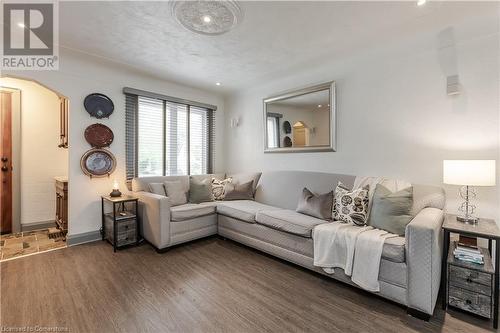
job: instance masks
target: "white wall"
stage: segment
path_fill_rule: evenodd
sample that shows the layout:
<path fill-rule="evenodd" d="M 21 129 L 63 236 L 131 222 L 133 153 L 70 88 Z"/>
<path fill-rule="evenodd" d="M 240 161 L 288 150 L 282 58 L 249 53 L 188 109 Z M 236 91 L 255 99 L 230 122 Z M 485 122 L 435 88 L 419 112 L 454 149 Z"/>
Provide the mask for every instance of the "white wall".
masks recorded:
<path fill-rule="evenodd" d="M 69 98 L 69 235 L 73 235 L 97 230 L 101 227 L 100 202 L 100 195 L 109 194 L 114 179 L 119 180 L 123 191 L 125 186 L 125 117 L 123 87 L 127 86 L 139 89 L 166 94 L 172 96 L 212 104 L 218 106 L 216 123 L 220 125 L 216 129 L 216 159 L 215 170 L 219 171 L 224 169 L 224 161 L 222 144 L 224 132 L 223 126 L 224 112 L 223 99 L 212 93 L 202 91 L 144 75 L 132 68 L 103 59 L 81 54 L 65 49 L 60 49 L 60 69 L 56 71 L 35 71 L 3 72 L 2 75 L 15 75 L 19 77 L 32 78 L 55 90 Z M 84 138 L 84 131 L 87 126 L 98 122 L 105 124 L 114 131 L 114 142 L 109 149 L 115 154 L 117 161 L 117 168 L 110 178 L 91 179 L 83 174 L 80 168 L 80 159 L 84 152 L 91 148 Z M 89 94 L 96 92 L 105 94 L 113 100 L 116 109 L 109 119 L 101 119 L 91 118 L 83 106 L 83 100 Z"/>
<path fill-rule="evenodd" d="M 58 147 L 59 141 L 59 98 L 55 93 L 33 82 L 8 78 L 2 80 L 2 85 L 7 87 L 21 90 L 21 127 L 13 129 L 21 131 L 21 152 L 20 165 L 13 165 L 15 170 L 21 170 L 20 180 L 21 204 L 21 225 L 33 223 L 54 221 L 55 215 L 55 188 L 53 176 L 66 176 L 68 171 L 68 151 Z"/>
<path fill-rule="evenodd" d="M 498 22 L 482 22 L 480 17 L 477 22 L 468 22 L 431 34 L 419 35 L 404 41 L 394 41 L 394 46 L 386 45 L 376 50 L 368 50 L 360 56 L 337 60 L 334 55 L 315 64 L 308 64 L 280 78 L 260 84 L 254 88 L 229 97 L 226 101 L 226 163 L 228 171 L 293 169 L 343 173 L 357 175 L 387 176 L 421 183 L 442 185 L 442 159 L 499 159 L 498 49 Z M 337 87 L 337 152 L 325 153 L 263 154 L 262 99 L 290 89 L 299 88 L 336 79 Z M 498 217 L 498 187 L 479 189 L 478 216 Z M 446 75 L 459 74 L 464 92 L 458 96 L 447 96 L 446 91 Z M 448 195 L 448 211 L 456 212 L 458 206 L 457 187 L 444 185 Z M 233 117 L 240 117 L 240 127 L 231 128 L 228 121 Z"/>

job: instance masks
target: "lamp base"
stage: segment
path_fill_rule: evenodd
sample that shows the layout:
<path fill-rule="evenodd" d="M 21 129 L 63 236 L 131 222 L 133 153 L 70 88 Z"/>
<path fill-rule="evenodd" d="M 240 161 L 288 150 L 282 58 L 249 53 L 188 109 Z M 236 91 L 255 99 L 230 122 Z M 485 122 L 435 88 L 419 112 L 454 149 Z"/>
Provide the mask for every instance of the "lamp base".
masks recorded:
<path fill-rule="evenodd" d="M 110 193 L 110 197 L 119 197 L 123 194 L 117 189 L 112 189 L 114 190 Z"/>
<path fill-rule="evenodd" d="M 456 217 L 457 221 L 463 222 L 469 224 L 477 224 L 479 220 L 477 217 L 467 216 L 458 216 Z"/>

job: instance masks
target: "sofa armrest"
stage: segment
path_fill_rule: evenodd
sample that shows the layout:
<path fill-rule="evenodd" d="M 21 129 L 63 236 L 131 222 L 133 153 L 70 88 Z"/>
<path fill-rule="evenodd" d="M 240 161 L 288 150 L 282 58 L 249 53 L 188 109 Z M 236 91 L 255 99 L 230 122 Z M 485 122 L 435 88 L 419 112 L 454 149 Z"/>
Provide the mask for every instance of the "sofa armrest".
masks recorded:
<path fill-rule="evenodd" d="M 441 209 L 433 208 L 425 208 L 420 211 L 406 227 L 407 278 L 408 284 L 408 307 L 432 315 L 436 302 L 439 290 L 441 277 L 442 243 L 443 234 L 442 229 L 444 214 Z"/>
<path fill-rule="evenodd" d="M 143 191 L 133 193 L 139 198 L 139 215 L 141 219 L 143 237 L 159 249 L 162 249 L 169 246 L 170 242 L 170 202 L 168 197 L 155 194 Z"/>

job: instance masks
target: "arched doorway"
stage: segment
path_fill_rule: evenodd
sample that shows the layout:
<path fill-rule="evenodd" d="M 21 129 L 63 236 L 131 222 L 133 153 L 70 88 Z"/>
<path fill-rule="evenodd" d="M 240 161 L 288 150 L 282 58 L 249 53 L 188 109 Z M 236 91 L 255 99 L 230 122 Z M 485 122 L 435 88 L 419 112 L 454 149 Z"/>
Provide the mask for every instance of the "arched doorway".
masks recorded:
<path fill-rule="evenodd" d="M 0 214 L 2 219 L 0 225 L 0 260 L 7 260 L 67 246 L 65 240 L 68 227 L 67 193 L 68 183 L 68 114 L 69 106 L 68 99 L 63 95 L 34 80 L 7 76 L 0 78 L 0 134 L 2 141 L 0 148 Z"/>

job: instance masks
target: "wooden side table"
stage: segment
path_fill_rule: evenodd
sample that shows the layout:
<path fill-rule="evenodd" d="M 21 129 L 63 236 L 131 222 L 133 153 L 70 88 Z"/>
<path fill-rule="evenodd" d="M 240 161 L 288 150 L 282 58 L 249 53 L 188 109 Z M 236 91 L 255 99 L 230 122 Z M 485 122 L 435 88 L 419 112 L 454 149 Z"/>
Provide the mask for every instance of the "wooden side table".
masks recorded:
<path fill-rule="evenodd" d="M 102 240 L 106 240 L 112 244 L 114 252 L 118 249 L 138 245 L 140 240 L 140 228 L 138 216 L 138 198 L 127 195 L 123 195 L 119 197 L 101 196 L 102 220 L 102 226 L 101 230 Z"/>
<path fill-rule="evenodd" d="M 462 222 L 456 220 L 456 215 L 447 214 L 442 227 L 444 231 L 444 249 L 442 265 L 442 281 L 441 286 L 444 290 L 443 307 L 445 311 L 448 305 L 454 306 L 470 312 L 490 318 L 493 317 L 493 325 L 496 330 L 498 326 L 499 297 L 500 249 L 500 229 L 494 220 L 488 219 L 480 219 L 477 224 L 469 224 Z M 473 264 L 462 262 L 454 258 L 453 253 L 454 246 L 450 254 L 450 233 L 455 233 L 466 236 L 488 239 L 488 249 L 481 248 L 484 256 L 484 265 Z M 493 269 L 492 260 L 492 241 L 495 241 L 495 264 Z"/>

